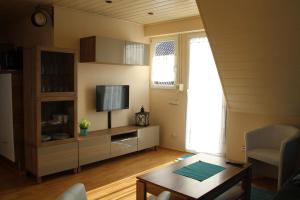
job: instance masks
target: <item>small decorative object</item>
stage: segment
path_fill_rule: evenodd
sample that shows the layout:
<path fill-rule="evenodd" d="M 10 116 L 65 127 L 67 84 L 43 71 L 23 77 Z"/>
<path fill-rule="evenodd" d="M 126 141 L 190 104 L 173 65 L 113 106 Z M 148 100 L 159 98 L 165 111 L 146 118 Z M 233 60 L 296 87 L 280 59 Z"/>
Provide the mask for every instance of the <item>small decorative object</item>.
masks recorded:
<path fill-rule="evenodd" d="M 88 133 L 88 128 L 91 126 L 91 122 L 88 120 L 87 119 L 83 119 L 80 123 L 79 128 L 80 126 L 80 135 L 82 136 L 86 136 Z"/>
<path fill-rule="evenodd" d="M 136 125 L 139 126 L 148 126 L 149 124 L 149 112 L 145 112 L 144 109 L 143 105 L 140 110 L 141 111 L 135 114 L 136 116 L 135 115 L 136 121 Z"/>

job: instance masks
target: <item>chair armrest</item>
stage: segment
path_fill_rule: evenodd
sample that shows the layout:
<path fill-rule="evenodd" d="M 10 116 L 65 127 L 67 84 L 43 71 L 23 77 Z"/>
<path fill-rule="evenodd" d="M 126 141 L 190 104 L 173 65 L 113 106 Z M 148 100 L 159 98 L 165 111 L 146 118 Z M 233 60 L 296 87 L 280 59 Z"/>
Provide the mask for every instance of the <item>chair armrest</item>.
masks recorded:
<path fill-rule="evenodd" d="M 296 136 L 289 138 L 285 140 L 281 143 L 280 156 L 280 160 L 279 164 L 278 189 L 284 184 L 284 182 L 288 180 L 289 177 L 293 174 L 296 167 L 298 157 L 300 148 L 299 149 L 300 141 L 300 135 L 296 135 Z"/>

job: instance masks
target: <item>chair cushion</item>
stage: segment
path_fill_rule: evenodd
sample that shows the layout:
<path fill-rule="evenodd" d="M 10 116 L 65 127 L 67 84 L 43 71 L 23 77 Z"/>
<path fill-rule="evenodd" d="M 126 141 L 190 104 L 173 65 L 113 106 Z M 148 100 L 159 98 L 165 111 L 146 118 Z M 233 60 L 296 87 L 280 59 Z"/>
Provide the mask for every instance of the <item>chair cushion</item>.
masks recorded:
<path fill-rule="evenodd" d="M 280 152 L 279 150 L 273 149 L 254 149 L 247 151 L 247 156 L 254 159 L 267 163 L 272 165 L 279 166 Z"/>

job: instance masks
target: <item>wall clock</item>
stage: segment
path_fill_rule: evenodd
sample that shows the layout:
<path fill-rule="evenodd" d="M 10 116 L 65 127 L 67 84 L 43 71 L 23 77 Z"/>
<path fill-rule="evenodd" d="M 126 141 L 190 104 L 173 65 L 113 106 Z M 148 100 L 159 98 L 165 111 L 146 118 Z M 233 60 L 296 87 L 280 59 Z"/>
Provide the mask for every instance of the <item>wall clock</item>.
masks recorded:
<path fill-rule="evenodd" d="M 36 10 L 33 14 L 32 13 L 31 20 L 33 24 L 34 25 L 38 27 L 42 27 L 46 25 L 47 21 L 47 16 L 45 12 L 43 10 L 39 9 L 40 10 Z"/>

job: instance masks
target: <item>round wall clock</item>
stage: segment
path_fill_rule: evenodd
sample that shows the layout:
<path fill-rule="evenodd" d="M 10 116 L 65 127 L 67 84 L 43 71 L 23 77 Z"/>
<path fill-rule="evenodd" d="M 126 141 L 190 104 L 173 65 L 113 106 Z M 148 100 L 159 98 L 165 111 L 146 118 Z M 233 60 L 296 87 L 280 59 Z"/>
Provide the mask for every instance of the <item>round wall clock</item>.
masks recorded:
<path fill-rule="evenodd" d="M 45 13 L 46 12 L 44 12 L 41 10 L 37 10 L 32 14 L 31 19 L 31 20 L 33 24 L 34 25 L 38 27 L 42 27 L 42 26 L 46 25 L 47 21 L 47 17 Z"/>

